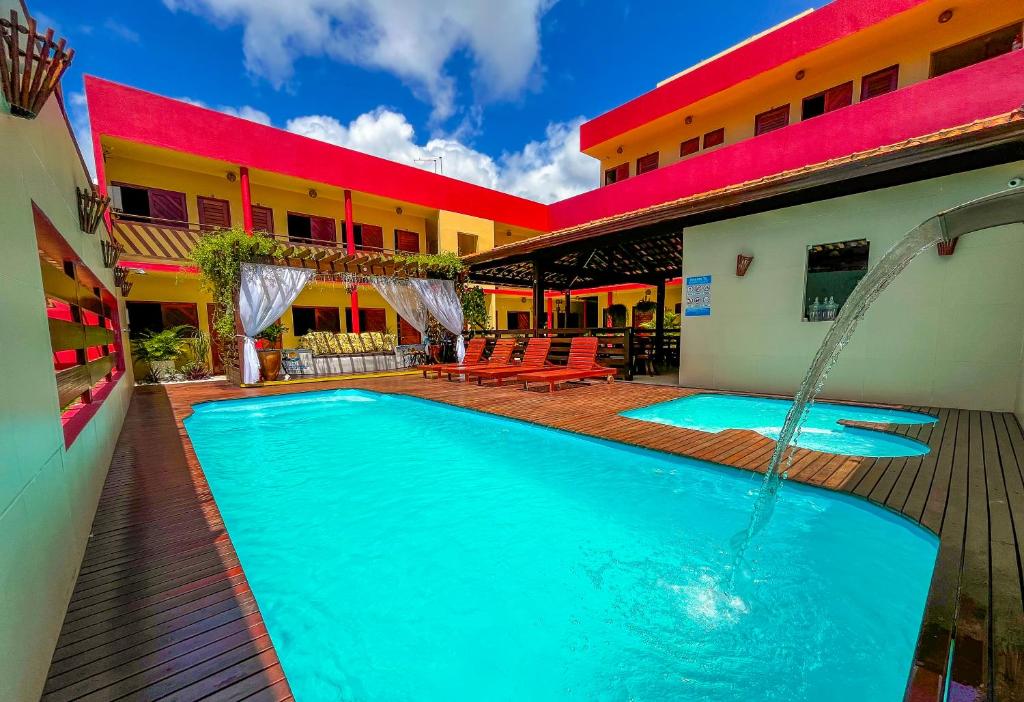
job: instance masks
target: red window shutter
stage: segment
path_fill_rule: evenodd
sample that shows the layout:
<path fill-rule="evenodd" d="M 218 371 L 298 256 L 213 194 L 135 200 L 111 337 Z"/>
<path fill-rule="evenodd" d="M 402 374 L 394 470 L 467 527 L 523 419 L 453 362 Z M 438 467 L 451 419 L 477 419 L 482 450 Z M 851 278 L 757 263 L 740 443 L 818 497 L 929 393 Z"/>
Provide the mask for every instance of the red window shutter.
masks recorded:
<path fill-rule="evenodd" d="M 698 152 L 700 148 L 700 137 L 695 137 L 684 141 L 680 144 L 680 157 L 684 157 Z"/>
<path fill-rule="evenodd" d="M 328 242 L 332 243 L 336 242 L 336 228 L 334 220 L 330 218 L 310 216 L 311 226 L 311 238 L 316 242 Z"/>
<path fill-rule="evenodd" d="M 624 163 L 609 169 L 605 171 L 605 185 L 609 185 L 616 182 L 627 179 L 629 176 L 629 163 Z"/>
<path fill-rule="evenodd" d="M 200 225 L 205 229 L 226 228 L 230 228 L 230 207 L 227 200 L 209 197 L 198 196 L 197 201 L 199 220 Z"/>
<path fill-rule="evenodd" d="M 755 136 L 787 126 L 789 122 L 790 105 L 788 104 L 758 114 L 755 118 Z"/>
<path fill-rule="evenodd" d="M 398 336 L 400 344 L 417 344 L 422 343 L 422 338 L 420 334 L 414 327 L 399 316 L 398 319 Z"/>
<path fill-rule="evenodd" d="M 896 90 L 898 86 L 898 73 L 899 67 L 898 64 L 867 75 L 862 78 L 861 91 L 861 101 Z"/>
<path fill-rule="evenodd" d="M 382 227 L 375 225 L 361 224 L 361 244 L 362 248 L 383 250 L 383 236 Z"/>
<path fill-rule="evenodd" d="M 827 90 L 824 95 L 824 111 L 828 112 L 848 106 L 852 104 L 853 90 L 853 83 L 852 81 L 833 87 Z"/>
<path fill-rule="evenodd" d="M 724 128 L 719 128 L 703 135 L 703 148 L 705 149 L 720 145 L 724 142 Z"/>
<path fill-rule="evenodd" d="M 387 329 L 386 310 L 382 308 L 360 308 L 360 327 L 362 332 L 375 332 L 386 333 Z"/>
<path fill-rule="evenodd" d="M 274 225 L 273 212 L 272 208 L 254 205 L 251 207 L 252 215 L 253 231 L 259 231 L 273 233 L 274 229 Z"/>
<path fill-rule="evenodd" d="M 166 220 L 173 222 L 186 223 L 188 219 L 185 193 L 150 188 L 148 191 L 150 211 L 150 216 L 155 219 Z"/>
<path fill-rule="evenodd" d="M 403 230 L 396 230 L 396 250 L 406 252 L 419 252 L 419 233 Z"/>
<path fill-rule="evenodd" d="M 655 152 L 636 159 L 636 174 L 639 175 L 652 171 L 658 168 L 659 162 L 659 152 Z"/>
<path fill-rule="evenodd" d="M 521 311 L 517 313 L 517 329 L 530 329 L 530 312 Z"/>

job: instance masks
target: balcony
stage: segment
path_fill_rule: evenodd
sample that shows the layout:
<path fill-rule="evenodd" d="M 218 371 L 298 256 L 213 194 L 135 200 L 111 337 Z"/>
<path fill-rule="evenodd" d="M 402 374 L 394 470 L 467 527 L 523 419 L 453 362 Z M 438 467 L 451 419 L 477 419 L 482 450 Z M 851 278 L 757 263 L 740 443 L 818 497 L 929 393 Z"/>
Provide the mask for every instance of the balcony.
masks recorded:
<path fill-rule="evenodd" d="M 1019 112 L 1024 101 L 1024 50 L 1019 50 L 764 134 L 553 204 L 550 208 L 552 230 L 559 230 L 783 174 L 845 158 L 861 153 L 901 145 L 911 140 L 967 125 L 984 119 Z"/>
<path fill-rule="evenodd" d="M 112 216 L 113 239 L 124 247 L 123 261 L 185 265 L 191 261 L 190 254 L 198 241 L 215 230 L 195 223 L 125 215 L 116 211 Z M 394 268 L 394 257 L 399 251 L 372 247 L 357 247 L 355 255 L 348 255 L 344 242 L 318 240 L 293 237 L 286 234 L 266 233 L 284 246 L 283 258 L 292 266 L 314 268 L 324 272 L 377 273 Z"/>

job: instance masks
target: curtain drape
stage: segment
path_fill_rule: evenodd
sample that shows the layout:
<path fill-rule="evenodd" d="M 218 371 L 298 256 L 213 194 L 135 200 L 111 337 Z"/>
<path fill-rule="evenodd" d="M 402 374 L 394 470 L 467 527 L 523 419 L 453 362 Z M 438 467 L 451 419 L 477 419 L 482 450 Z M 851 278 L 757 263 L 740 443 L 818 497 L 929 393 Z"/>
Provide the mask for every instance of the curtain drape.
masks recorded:
<path fill-rule="evenodd" d="M 410 285 L 408 280 L 374 276 L 370 280 L 373 286 L 385 301 L 407 322 L 419 332 L 426 343 L 427 311 L 416 288 Z"/>
<path fill-rule="evenodd" d="M 239 314 L 245 334 L 241 373 L 243 384 L 259 382 L 259 359 L 253 338 L 276 320 L 286 311 L 315 273 L 313 270 L 288 267 L 246 263 L 241 265 L 241 284 L 239 298 Z"/>
<path fill-rule="evenodd" d="M 464 340 L 462 335 L 464 324 L 463 311 L 461 303 L 455 289 L 453 280 L 425 279 L 410 279 L 410 284 L 417 290 L 422 301 L 428 312 L 447 330 L 456 336 L 456 349 L 457 359 L 461 363 L 465 356 Z"/>

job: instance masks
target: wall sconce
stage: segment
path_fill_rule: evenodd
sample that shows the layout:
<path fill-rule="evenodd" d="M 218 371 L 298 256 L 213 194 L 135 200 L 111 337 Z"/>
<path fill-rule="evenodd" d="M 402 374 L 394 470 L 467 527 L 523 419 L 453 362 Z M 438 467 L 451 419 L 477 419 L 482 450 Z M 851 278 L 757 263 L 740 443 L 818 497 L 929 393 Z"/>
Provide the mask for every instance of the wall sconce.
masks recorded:
<path fill-rule="evenodd" d="M 402 207 L 398 206 L 400 207 L 396 207 L 395 212 L 396 210 L 396 214 L 401 215 L 403 214 L 403 210 Z"/>
<path fill-rule="evenodd" d="M 621 145 L 617 147 L 616 152 L 618 154 L 622 154 L 623 152 L 623 148 Z"/>
<path fill-rule="evenodd" d="M 796 72 L 795 76 L 795 80 L 799 81 L 804 79 L 805 75 L 805 70 L 801 69 Z"/>
<path fill-rule="evenodd" d="M 952 256 L 954 254 L 958 241 L 959 237 L 955 237 L 947 241 L 940 241 L 937 246 L 938 255 L 944 257 Z"/>
<path fill-rule="evenodd" d="M 944 24 L 950 21 L 953 17 L 954 13 L 953 9 L 947 9 L 939 14 L 938 19 L 938 23 Z"/>
<path fill-rule="evenodd" d="M 314 199 L 317 198 L 318 194 L 316 190 L 311 188 L 308 191 L 308 193 L 309 197 Z"/>
<path fill-rule="evenodd" d="M 736 262 L 736 276 L 741 277 L 745 276 L 754 258 L 752 255 L 738 254 Z"/>
<path fill-rule="evenodd" d="M 232 171 L 230 171 L 226 173 L 226 178 L 228 182 L 235 182 L 237 178 L 236 174 Z"/>
<path fill-rule="evenodd" d="M 689 125 L 693 123 L 693 116 L 691 115 L 687 115 L 684 120 L 685 124 Z"/>
<path fill-rule="evenodd" d="M 11 10 L 9 19 L 0 19 L 0 52 L 11 58 L 0 63 L 2 90 L 12 116 L 33 119 L 38 115 L 48 99 L 58 87 L 62 76 L 72 61 L 75 53 L 73 49 L 65 50 L 66 38 L 53 42 L 54 31 L 51 27 L 42 35 L 38 34 L 36 19 L 26 17 L 27 27 L 20 24 L 17 11 Z M 21 35 L 27 36 L 22 50 Z"/>

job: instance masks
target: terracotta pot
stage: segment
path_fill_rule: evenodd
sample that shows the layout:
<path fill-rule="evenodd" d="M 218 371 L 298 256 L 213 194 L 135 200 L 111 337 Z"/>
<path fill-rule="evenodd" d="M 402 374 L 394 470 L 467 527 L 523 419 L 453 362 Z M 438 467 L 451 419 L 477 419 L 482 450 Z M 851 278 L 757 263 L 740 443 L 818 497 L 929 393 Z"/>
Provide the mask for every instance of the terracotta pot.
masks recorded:
<path fill-rule="evenodd" d="M 280 350 L 276 349 L 263 350 L 258 351 L 261 373 L 264 380 L 277 380 L 280 372 L 282 355 Z"/>

